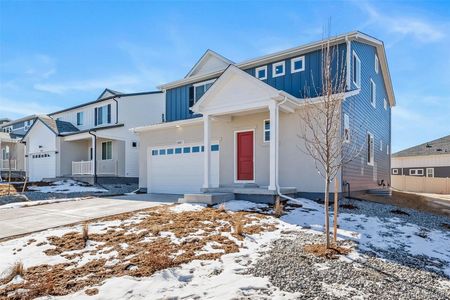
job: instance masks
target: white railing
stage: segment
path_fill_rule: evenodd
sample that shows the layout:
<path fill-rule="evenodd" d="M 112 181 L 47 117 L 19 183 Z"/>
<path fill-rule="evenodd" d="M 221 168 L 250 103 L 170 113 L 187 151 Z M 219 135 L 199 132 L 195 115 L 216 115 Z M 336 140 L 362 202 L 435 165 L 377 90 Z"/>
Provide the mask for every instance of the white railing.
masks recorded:
<path fill-rule="evenodd" d="M 118 161 L 116 160 L 101 160 L 97 161 L 97 174 L 102 175 L 117 175 L 118 173 Z"/>
<path fill-rule="evenodd" d="M 72 175 L 92 175 L 93 173 L 93 162 L 91 161 L 73 161 L 72 164 Z"/>
<path fill-rule="evenodd" d="M 1 163 L 0 168 L 2 170 L 7 170 L 12 169 L 10 170 L 16 170 L 17 166 L 17 161 L 15 160 L 0 160 Z M 10 167 L 10 162 L 11 164 L 11 169 Z"/>

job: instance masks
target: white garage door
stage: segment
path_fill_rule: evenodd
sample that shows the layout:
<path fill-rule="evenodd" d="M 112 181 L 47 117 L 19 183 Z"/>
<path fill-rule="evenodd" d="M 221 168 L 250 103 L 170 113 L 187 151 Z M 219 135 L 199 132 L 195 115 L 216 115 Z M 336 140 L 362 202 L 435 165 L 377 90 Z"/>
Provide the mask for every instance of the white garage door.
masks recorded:
<path fill-rule="evenodd" d="M 203 171 L 204 149 L 202 145 L 192 145 L 190 146 L 185 145 L 174 147 L 163 147 L 152 149 L 150 155 L 148 167 L 149 183 L 150 193 L 168 193 L 172 194 L 199 193 L 203 183 Z M 211 186 L 215 187 L 219 186 L 219 144 L 211 144 Z"/>
<path fill-rule="evenodd" d="M 56 177 L 55 154 L 53 153 L 41 153 L 39 154 L 33 154 L 28 156 L 29 164 L 29 172 L 28 176 L 30 181 L 39 181 L 45 178 L 52 178 Z"/>

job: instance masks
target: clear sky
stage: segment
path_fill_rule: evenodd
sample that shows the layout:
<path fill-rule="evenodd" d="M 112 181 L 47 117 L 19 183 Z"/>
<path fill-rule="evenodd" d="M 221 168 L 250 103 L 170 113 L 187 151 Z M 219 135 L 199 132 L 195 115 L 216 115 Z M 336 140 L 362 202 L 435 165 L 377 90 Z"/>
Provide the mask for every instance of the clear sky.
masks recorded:
<path fill-rule="evenodd" d="M 236 62 L 321 39 L 324 26 L 331 17 L 331 34 L 337 34 L 358 30 L 384 40 L 397 101 L 393 114 L 393 150 L 397 151 L 412 145 L 450 134 L 450 1 L 400 2 L 330 1 L 185 1 L 10 1 L 0 0 L 0 117 L 15 118 L 34 113 L 46 113 L 96 99 L 105 87 L 124 92 L 153 91 L 156 85 L 182 78 L 208 47 Z"/>

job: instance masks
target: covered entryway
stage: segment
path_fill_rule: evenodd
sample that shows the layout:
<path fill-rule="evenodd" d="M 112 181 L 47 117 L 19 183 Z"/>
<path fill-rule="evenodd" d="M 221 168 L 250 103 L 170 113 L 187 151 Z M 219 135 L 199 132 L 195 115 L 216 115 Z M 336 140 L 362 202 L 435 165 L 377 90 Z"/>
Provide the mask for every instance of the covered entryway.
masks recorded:
<path fill-rule="evenodd" d="M 236 167 L 235 182 L 254 182 L 254 131 L 252 130 L 250 131 L 244 131 L 236 132 L 235 143 L 236 151 L 236 155 L 235 159 Z"/>
<path fill-rule="evenodd" d="M 187 193 L 199 193 L 202 187 L 204 172 L 203 164 L 204 158 L 204 146 L 200 144 L 194 144 L 192 145 L 182 145 L 153 148 L 149 150 L 148 179 L 148 184 L 149 192 L 154 193 L 184 194 Z M 211 186 L 219 187 L 219 155 L 220 151 L 219 144 L 213 143 L 211 146 Z"/>
<path fill-rule="evenodd" d="M 40 181 L 45 178 L 56 178 L 56 161 L 54 152 L 48 152 L 46 153 L 42 153 L 30 154 L 28 158 L 29 164 L 29 181 Z"/>

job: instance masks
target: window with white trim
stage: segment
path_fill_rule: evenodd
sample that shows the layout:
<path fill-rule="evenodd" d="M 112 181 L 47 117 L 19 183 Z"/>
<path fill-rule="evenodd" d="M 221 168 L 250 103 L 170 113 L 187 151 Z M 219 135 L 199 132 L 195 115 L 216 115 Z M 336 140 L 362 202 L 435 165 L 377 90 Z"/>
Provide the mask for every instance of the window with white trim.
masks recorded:
<path fill-rule="evenodd" d="M 374 136 L 370 133 L 368 133 L 367 136 L 367 164 L 373 166 L 374 164 Z"/>
<path fill-rule="evenodd" d="M 410 169 L 409 171 L 409 175 L 412 176 L 423 176 L 424 174 L 424 170 L 422 169 Z"/>
<path fill-rule="evenodd" d="M 102 160 L 111 160 L 112 158 L 112 141 L 108 141 L 106 142 L 102 142 Z"/>
<path fill-rule="evenodd" d="M 393 169 L 392 172 L 393 175 L 398 175 L 398 169 Z"/>
<path fill-rule="evenodd" d="M 293 58 L 291 60 L 291 73 L 295 73 L 297 72 L 304 71 L 305 69 L 305 57 L 303 56 L 299 57 Z"/>
<path fill-rule="evenodd" d="M 390 153 L 389 144 L 387 144 L 387 155 L 391 154 Z"/>
<path fill-rule="evenodd" d="M 215 79 L 211 80 L 199 83 L 193 85 L 194 89 L 194 97 L 196 103 L 206 92 L 212 85 L 214 83 Z"/>
<path fill-rule="evenodd" d="M 285 75 L 285 62 L 283 61 L 275 63 L 272 66 L 272 77 L 277 77 Z"/>
<path fill-rule="evenodd" d="M 264 120 L 263 129 L 263 141 L 266 142 L 270 142 L 270 121 L 271 120 L 268 119 Z"/>
<path fill-rule="evenodd" d="M 109 104 L 99 107 L 97 107 L 93 110 L 95 110 L 95 126 L 105 124 L 110 124 L 111 122 L 111 104 Z"/>
<path fill-rule="evenodd" d="M 386 98 L 384 98 L 384 109 L 387 110 L 387 104 L 388 106 Z"/>
<path fill-rule="evenodd" d="M 352 64 L 352 80 L 355 85 L 359 88 L 361 85 L 361 62 L 355 51 L 353 51 Z"/>
<path fill-rule="evenodd" d="M 383 149 L 383 142 L 384 141 L 380 140 L 380 151 L 384 150 Z"/>
<path fill-rule="evenodd" d="M 379 69 L 379 62 L 378 57 L 375 53 L 375 71 L 378 75 Z"/>
<path fill-rule="evenodd" d="M 84 121 L 84 112 L 77 112 L 77 125 L 83 125 Z"/>
<path fill-rule="evenodd" d="M 346 114 L 344 114 L 344 142 L 349 143 L 350 141 L 350 131 L 349 116 Z"/>
<path fill-rule="evenodd" d="M 371 104 L 375 109 L 376 107 L 376 86 L 375 82 L 371 79 L 370 80 L 370 98 Z"/>
<path fill-rule="evenodd" d="M 131 143 L 131 147 L 133 148 L 137 148 L 138 144 L 136 141 L 132 141 Z"/>
<path fill-rule="evenodd" d="M 255 77 L 261 80 L 266 80 L 267 78 L 267 66 L 262 66 L 255 69 Z"/>
<path fill-rule="evenodd" d="M 429 177 L 434 177 L 434 168 L 426 168 L 426 176 Z"/>

